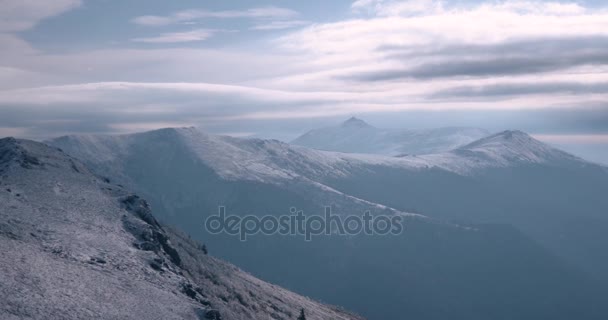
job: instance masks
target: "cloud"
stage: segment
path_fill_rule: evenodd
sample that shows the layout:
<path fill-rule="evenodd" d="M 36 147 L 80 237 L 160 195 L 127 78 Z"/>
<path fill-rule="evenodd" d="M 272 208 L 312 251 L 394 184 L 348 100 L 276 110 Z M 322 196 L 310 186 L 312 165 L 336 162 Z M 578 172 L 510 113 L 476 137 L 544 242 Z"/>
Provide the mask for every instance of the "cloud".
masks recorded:
<path fill-rule="evenodd" d="M 447 1 L 428 0 L 356 0 L 350 7 L 356 12 L 365 12 L 372 13 L 378 16 L 407 16 L 421 14 L 440 14 L 452 12 L 454 8 L 461 9 L 464 3 L 456 1 L 451 2 Z M 586 12 L 586 8 L 577 3 L 567 3 L 552 1 L 546 1 L 532 0 L 528 1 L 522 0 L 513 0 L 509 1 L 485 2 L 477 3 L 477 8 L 484 10 L 492 11 L 513 12 L 525 14 L 544 14 L 565 15 L 582 14 Z M 476 5 L 471 4 L 465 8 L 470 9 Z"/>
<path fill-rule="evenodd" d="M 227 122 L 242 118 L 253 117 L 260 112 L 267 112 L 271 113 L 306 110 L 319 105 L 321 99 L 311 94 L 299 94 L 240 86 L 199 83 L 144 83 L 112 82 L 110 83 L 93 83 L 8 90 L 0 91 L 0 109 L 2 113 L 0 120 L 0 128 L 11 128 L 21 130 L 26 137 L 44 138 L 59 134 L 79 132 L 96 133 L 108 133 L 120 131 L 136 130 L 140 128 L 152 129 L 164 126 L 198 125 L 216 121 Z"/>
<path fill-rule="evenodd" d="M 288 20 L 284 21 L 273 21 L 262 23 L 257 24 L 250 28 L 252 30 L 279 30 L 292 28 L 299 27 L 310 24 L 310 22 L 301 20 Z"/>
<path fill-rule="evenodd" d="M 315 126 L 315 118 L 341 119 L 353 114 L 382 119 L 399 119 L 398 126 L 451 125 L 482 125 L 491 129 L 515 127 L 527 130 L 550 132 L 587 132 L 608 133 L 608 100 L 591 107 L 573 108 L 580 99 L 565 100 L 558 96 L 551 103 L 563 102 L 567 104 L 534 108 L 526 108 L 528 101 L 508 102 L 488 108 L 486 102 L 465 102 L 456 104 L 445 102 L 429 105 L 424 102 L 402 102 L 396 105 L 385 104 L 377 94 L 364 94 L 357 98 L 348 93 L 332 92 L 311 92 L 301 93 L 280 91 L 241 86 L 200 83 L 136 83 L 115 82 L 111 83 L 93 83 L 0 91 L 0 109 L 3 115 L 0 119 L 0 128 L 5 128 L 4 132 L 19 132 L 23 137 L 45 138 L 68 133 L 111 133 L 153 129 L 170 126 L 201 126 L 217 132 L 232 132 L 236 126 L 250 132 L 260 132 L 255 123 L 264 123 L 264 128 L 284 129 L 286 123 L 292 123 L 296 120 L 309 126 Z M 442 113 L 437 114 L 437 106 Z"/>
<path fill-rule="evenodd" d="M 46 1 L 26 0 L 0 0 L 0 65 L 10 67 L 7 63 L 10 57 L 26 54 L 35 54 L 37 51 L 25 41 L 20 38 L 16 33 L 28 30 L 34 27 L 43 20 L 63 13 L 75 8 L 82 4 L 81 0 L 50 0 Z"/>
<path fill-rule="evenodd" d="M 158 36 L 154 37 L 135 38 L 131 40 L 137 42 L 152 43 L 175 43 L 194 42 L 206 40 L 213 36 L 216 32 L 216 30 L 206 29 L 197 29 L 195 30 L 187 31 L 183 32 L 163 33 Z"/>
<path fill-rule="evenodd" d="M 157 16 L 151 15 L 145 16 L 141 16 L 131 19 L 133 23 L 144 26 L 163 26 L 173 24 L 188 23 L 208 18 L 225 19 L 242 18 L 265 19 L 287 19 L 298 15 L 298 13 L 290 9 L 269 6 L 267 7 L 261 7 L 244 10 L 237 10 L 215 11 L 193 9 L 189 10 L 180 11 L 167 16 Z"/>
<path fill-rule="evenodd" d="M 363 81 L 374 81 L 393 80 L 403 78 L 414 78 L 419 79 L 449 77 L 475 77 L 500 76 L 549 72 L 583 66 L 595 66 L 608 64 L 608 36 L 592 36 L 590 37 L 558 37 L 510 40 L 495 44 L 450 44 L 428 48 L 420 48 L 409 46 L 379 46 L 378 51 L 385 54 L 385 59 L 400 62 L 406 65 L 410 62 L 407 68 L 395 67 L 384 70 L 376 70 L 366 73 L 352 75 L 352 79 Z"/>
<path fill-rule="evenodd" d="M 131 129 L 149 129 L 165 125 L 204 125 L 220 132 L 231 132 L 247 123 L 264 124 L 260 126 L 251 125 L 238 131 L 259 133 L 273 126 L 286 130 L 286 123 L 316 126 L 315 121 L 337 120 L 354 114 L 386 120 L 399 119 L 395 126 L 474 125 L 479 122 L 492 127 L 546 128 L 556 131 L 607 131 L 608 97 L 608 11 L 571 3 L 493 1 L 488 4 L 468 1 L 355 1 L 347 17 L 335 22 L 304 22 L 294 10 L 272 7 L 225 11 L 187 10 L 165 15 L 137 17 L 132 22 L 144 26 L 172 26 L 167 31 L 137 37 L 124 49 L 118 44 L 101 49 L 46 52 L 12 35 L 0 33 L 0 46 L 13 48 L 0 51 L 0 113 L 0 129 L 35 136 L 47 136 L 71 132 L 122 132 Z M 293 28 L 272 40 L 270 33 L 258 38 L 247 38 L 247 45 L 214 47 L 212 41 L 206 49 L 188 48 L 188 42 L 205 40 L 221 31 L 213 29 L 175 30 L 179 24 L 199 23 L 206 19 L 247 19 L 250 28 L 256 30 L 279 30 Z M 145 46 L 140 43 L 175 43 L 170 48 Z M 149 32 L 155 28 L 136 29 Z"/>
<path fill-rule="evenodd" d="M 591 83 L 571 82 L 543 82 L 539 83 L 531 82 L 523 82 L 519 83 L 507 83 L 477 86 L 458 86 L 441 90 L 434 93 L 429 96 L 430 98 L 443 99 L 458 98 L 470 100 L 476 98 L 495 99 L 499 97 L 530 95 L 561 94 L 574 94 L 579 95 L 600 94 L 608 92 L 608 82 Z"/>
<path fill-rule="evenodd" d="M 423 79 L 453 77 L 475 77 L 504 76 L 550 72 L 564 69 L 568 69 L 580 66 L 598 66 L 608 64 L 608 49 L 603 52 L 582 52 L 577 54 L 568 52 L 564 54 L 557 53 L 548 57 L 538 56 L 516 56 L 500 55 L 493 57 L 478 58 L 458 57 L 445 61 L 425 63 L 406 69 L 394 69 L 380 70 L 357 74 L 347 77 L 359 81 L 382 81 L 402 79 Z"/>
<path fill-rule="evenodd" d="M 441 12 L 443 9 L 443 2 L 431 0 L 416 0 L 396 1 L 374 0 L 357 0 L 350 7 L 356 12 L 366 12 L 381 16 L 388 16 L 411 15 L 420 13 L 437 12 Z"/>
<path fill-rule="evenodd" d="M 556 134 L 539 134 L 534 136 L 534 138 L 547 142 L 551 143 L 566 144 L 608 144 L 608 134 L 572 134 L 568 135 Z"/>
<path fill-rule="evenodd" d="M 0 0 L 0 25 L 0 32 L 15 32 L 30 29 L 42 20 L 50 17 L 55 16 L 75 8 L 82 4 L 82 0 L 47 0 L 43 1 L 31 0 Z"/>
<path fill-rule="evenodd" d="M 429 4 L 430 9 L 424 10 L 425 6 L 420 6 L 420 10 L 409 10 L 406 16 L 400 10 L 393 11 L 384 9 L 377 11 L 370 17 L 359 17 L 331 23 L 317 24 L 289 34 L 281 38 L 279 42 L 282 47 L 288 50 L 307 52 L 315 56 L 317 61 L 326 61 L 333 57 L 345 61 L 358 61 L 358 65 L 385 62 L 402 69 L 425 61 L 412 59 L 398 63 L 376 50 L 383 46 L 406 46 L 421 59 L 423 52 L 439 47 L 472 46 L 479 45 L 498 46 L 517 41 L 553 39 L 608 36 L 608 12 L 599 9 L 593 12 L 586 10 L 565 10 L 571 7 L 567 4 L 532 2 L 515 2 L 511 1 L 488 4 L 443 6 L 437 1 L 422 1 Z M 411 6 L 413 2 L 404 2 Z M 404 5 L 400 2 L 393 5 Z M 465 57 L 465 53 L 461 53 L 461 57 Z"/>

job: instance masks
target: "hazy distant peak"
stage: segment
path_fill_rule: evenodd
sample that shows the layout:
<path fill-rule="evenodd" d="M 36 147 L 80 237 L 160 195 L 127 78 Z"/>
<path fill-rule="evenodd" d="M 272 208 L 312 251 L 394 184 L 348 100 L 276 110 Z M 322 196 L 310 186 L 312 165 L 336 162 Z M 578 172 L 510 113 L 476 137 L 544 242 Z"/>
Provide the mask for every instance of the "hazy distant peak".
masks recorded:
<path fill-rule="evenodd" d="M 418 130 L 377 128 L 356 117 L 352 117 L 339 125 L 313 130 L 306 133 L 292 141 L 293 144 L 321 150 L 354 153 L 376 154 L 393 156 L 405 154 L 426 154 L 444 152 L 460 147 L 488 135 L 487 131 L 477 128 L 460 128 L 456 127 L 440 128 Z"/>
<path fill-rule="evenodd" d="M 194 127 L 169 127 L 165 128 L 162 128 L 145 132 L 135 133 L 135 135 L 144 135 L 162 137 L 177 137 L 184 134 L 195 132 L 200 132 Z"/>
<path fill-rule="evenodd" d="M 493 138 L 500 139 L 507 141 L 530 141 L 534 140 L 531 136 L 524 132 L 519 130 L 506 130 L 501 132 L 491 136 L 489 137 Z"/>
<path fill-rule="evenodd" d="M 373 128 L 373 126 L 372 126 L 366 122 L 365 121 L 353 116 L 341 124 L 341 127 L 354 128 Z"/>

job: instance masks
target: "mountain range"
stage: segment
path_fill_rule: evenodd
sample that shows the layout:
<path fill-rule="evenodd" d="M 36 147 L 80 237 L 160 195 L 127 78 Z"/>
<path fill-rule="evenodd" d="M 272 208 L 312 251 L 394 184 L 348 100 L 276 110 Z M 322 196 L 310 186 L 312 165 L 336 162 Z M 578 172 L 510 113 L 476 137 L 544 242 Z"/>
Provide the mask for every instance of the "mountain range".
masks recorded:
<path fill-rule="evenodd" d="M 604 315 L 608 264 L 606 241 L 608 203 L 602 190 L 608 190 L 608 170 L 542 143 L 519 131 L 505 131 L 476 140 L 442 146 L 441 152 L 393 156 L 317 150 L 273 140 L 245 139 L 210 135 L 193 128 L 179 128 L 116 136 L 67 136 L 47 141 L 52 145 L 81 160 L 95 172 L 136 191 L 149 200 L 159 219 L 208 244 L 217 255 L 250 271 L 255 275 L 300 293 L 337 305 L 342 305 L 371 319 L 443 319 L 447 318 L 478 319 L 602 319 Z M 405 217 L 406 232 L 399 236 L 378 237 L 354 236 L 320 236 L 310 243 L 296 237 L 254 235 L 244 243 L 231 236 L 207 234 L 203 227 L 205 218 L 217 212 L 219 206 L 225 206 L 229 214 L 281 215 L 294 206 L 309 214 L 322 214 L 325 205 L 342 215 L 361 214 L 366 211 Z M 351 119 L 344 124 L 355 132 L 366 132 L 370 129 L 360 121 Z"/>

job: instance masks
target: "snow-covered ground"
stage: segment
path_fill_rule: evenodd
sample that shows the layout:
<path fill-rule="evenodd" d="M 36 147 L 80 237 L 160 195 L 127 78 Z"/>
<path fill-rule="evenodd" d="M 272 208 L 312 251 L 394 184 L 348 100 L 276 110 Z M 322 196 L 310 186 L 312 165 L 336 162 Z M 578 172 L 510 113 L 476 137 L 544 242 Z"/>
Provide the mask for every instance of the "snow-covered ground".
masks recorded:
<path fill-rule="evenodd" d="M 231 265 L 203 254 L 196 244 L 178 232 L 168 230 L 157 223 L 152 216 L 146 202 L 123 188 L 109 183 L 107 179 L 97 176 L 78 161 L 59 150 L 36 142 L 8 138 L 0 140 L 0 286 L 0 319 L 216 319 L 218 312 L 225 319 L 292 319 L 304 307 L 309 319 L 359 319 L 358 317 L 322 304 L 259 280 Z M 96 141 L 90 147 L 98 147 L 110 157 L 116 148 L 106 149 Z"/>

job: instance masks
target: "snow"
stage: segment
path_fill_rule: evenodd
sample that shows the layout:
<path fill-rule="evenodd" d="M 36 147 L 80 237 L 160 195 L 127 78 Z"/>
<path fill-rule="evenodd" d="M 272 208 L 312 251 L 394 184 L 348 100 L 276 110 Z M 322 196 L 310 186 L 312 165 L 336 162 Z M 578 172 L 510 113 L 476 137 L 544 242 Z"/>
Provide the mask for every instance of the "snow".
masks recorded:
<path fill-rule="evenodd" d="M 193 243 L 174 231 L 169 232 L 142 219 L 140 214 L 124 206 L 124 199 L 132 195 L 129 191 L 109 183 L 94 174 L 78 161 L 59 150 L 37 142 L 0 138 L 0 287 L 0 319 L 204 319 L 207 312 L 218 310 L 225 319 L 254 319 L 289 318 L 304 306 L 310 319 L 360 319 L 355 316 L 259 280 L 229 264 L 195 251 Z M 110 152 L 102 160 L 112 159 L 117 153 L 110 139 L 125 143 L 130 137 L 86 137 L 79 140 L 89 143 L 89 152 Z M 170 238 L 168 244 L 156 251 L 139 250 L 135 245 L 139 233 L 154 232 Z M 189 296 L 184 291 L 184 285 L 199 289 L 202 295 Z M 178 264 L 167 248 L 177 248 L 182 261 Z M 161 271 L 151 267 L 152 261 L 159 261 Z M 239 301 L 246 296 L 248 304 L 243 306 Z"/>
<path fill-rule="evenodd" d="M 216 172 L 222 178 L 235 181 L 242 180 L 284 185 L 297 181 L 318 188 L 328 179 L 349 177 L 358 173 L 373 171 L 377 166 L 403 170 L 426 170 L 432 168 L 440 169 L 462 175 L 471 175 L 483 169 L 545 163 L 557 164 L 572 163 L 582 164 L 586 162 L 534 139 L 521 131 L 506 131 L 477 140 L 453 150 L 434 154 L 391 156 L 372 154 L 345 153 L 317 150 L 273 140 L 249 139 L 206 134 L 194 128 L 171 128 L 136 134 L 119 136 L 74 136 L 58 138 L 48 143 L 66 149 L 71 154 L 95 165 L 113 176 L 121 176 L 120 163 L 116 165 L 113 161 L 118 161 L 131 151 L 134 145 L 148 149 L 147 142 L 152 140 L 183 144 L 194 156 Z M 356 119 L 351 119 L 343 125 L 358 128 L 374 128 Z"/>
<path fill-rule="evenodd" d="M 118 136 L 73 136 L 58 138 L 48 143 L 67 149 L 74 156 L 96 164 L 106 164 L 123 157 L 140 138 L 145 137 L 151 139 L 150 135 L 169 135 L 185 144 L 204 163 L 215 170 L 217 174 L 228 180 L 247 180 L 268 183 L 282 183 L 296 179 L 322 180 L 328 178 L 346 177 L 356 172 L 378 166 L 396 168 L 406 170 L 423 170 L 431 168 L 437 168 L 463 175 L 470 175 L 481 169 L 514 166 L 526 164 L 554 163 L 552 164 L 577 163 L 582 166 L 588 162 L 545 144 L 520 131 L 506 131 L 483 138 L 449 151 L 419 155 L 388 156 L 379 154 L 349 153 L 317 150 L 273 140 L 251 139 L 210 135 L 193 128 L 170 128 L 143 133 Z M 355 118 L 347 121 L 343 126 L 376 129 Z M 113 167 L 103 168 L 114 176 L 118 174 Z M 464 135 L 460 142 L 468 141 L 469 135 Z"/>
<path fill-rule="evenodd" d="M 271 184 L 293 191 L 305 198 L 322 205 L 332 203 L 343 212 L 363 212 L 368 209 L 393 214 L 413 215 L 345 194 L 329 186 L 331 180 L 353 178 L 362 173 L 371 173 L 380 168 L 395 170 L 418 171 L 433 169 L 443 170 L 461 175 L 473 175 L 485 169 L 545 163 L 553 165 L 585 165 L 584 161 L 540 142 L 519 131 L 507 131 L 486 137 L 451 151 L 425 155 L 408 155 L 396 157 L 372 154 L 343 153 L 317 150 L 273 140 L 249 139 L 210 135 L 193 128 L 175 128 L 122 136 L 60 138 L 50 142 L 82 158 L 102 172 L 109 172 L 114 177 L 128 177 L 121 159 L 134 150 L 150 149 L 157 143 L 182 145 L 196 159 L 211 169 L 223 179 L 231 181 L 249 181 Z M 355 119 L 345 125 L 360 127 L 366 125 Z M 98 156 L 97 152 L 103 152 L 106 156 Z"/>
<path fill-rule="evenodd" d="M 420 156 L 434 166 L 461 174 L 472 174 L 481 169 L 489 168 L 512 167 L 527 164 L 573 165 L 586 165 L 588 162 L 536 140 L 524 132 L 507 130 L 484 138 L 450 152 L 440 154 Z"/>

